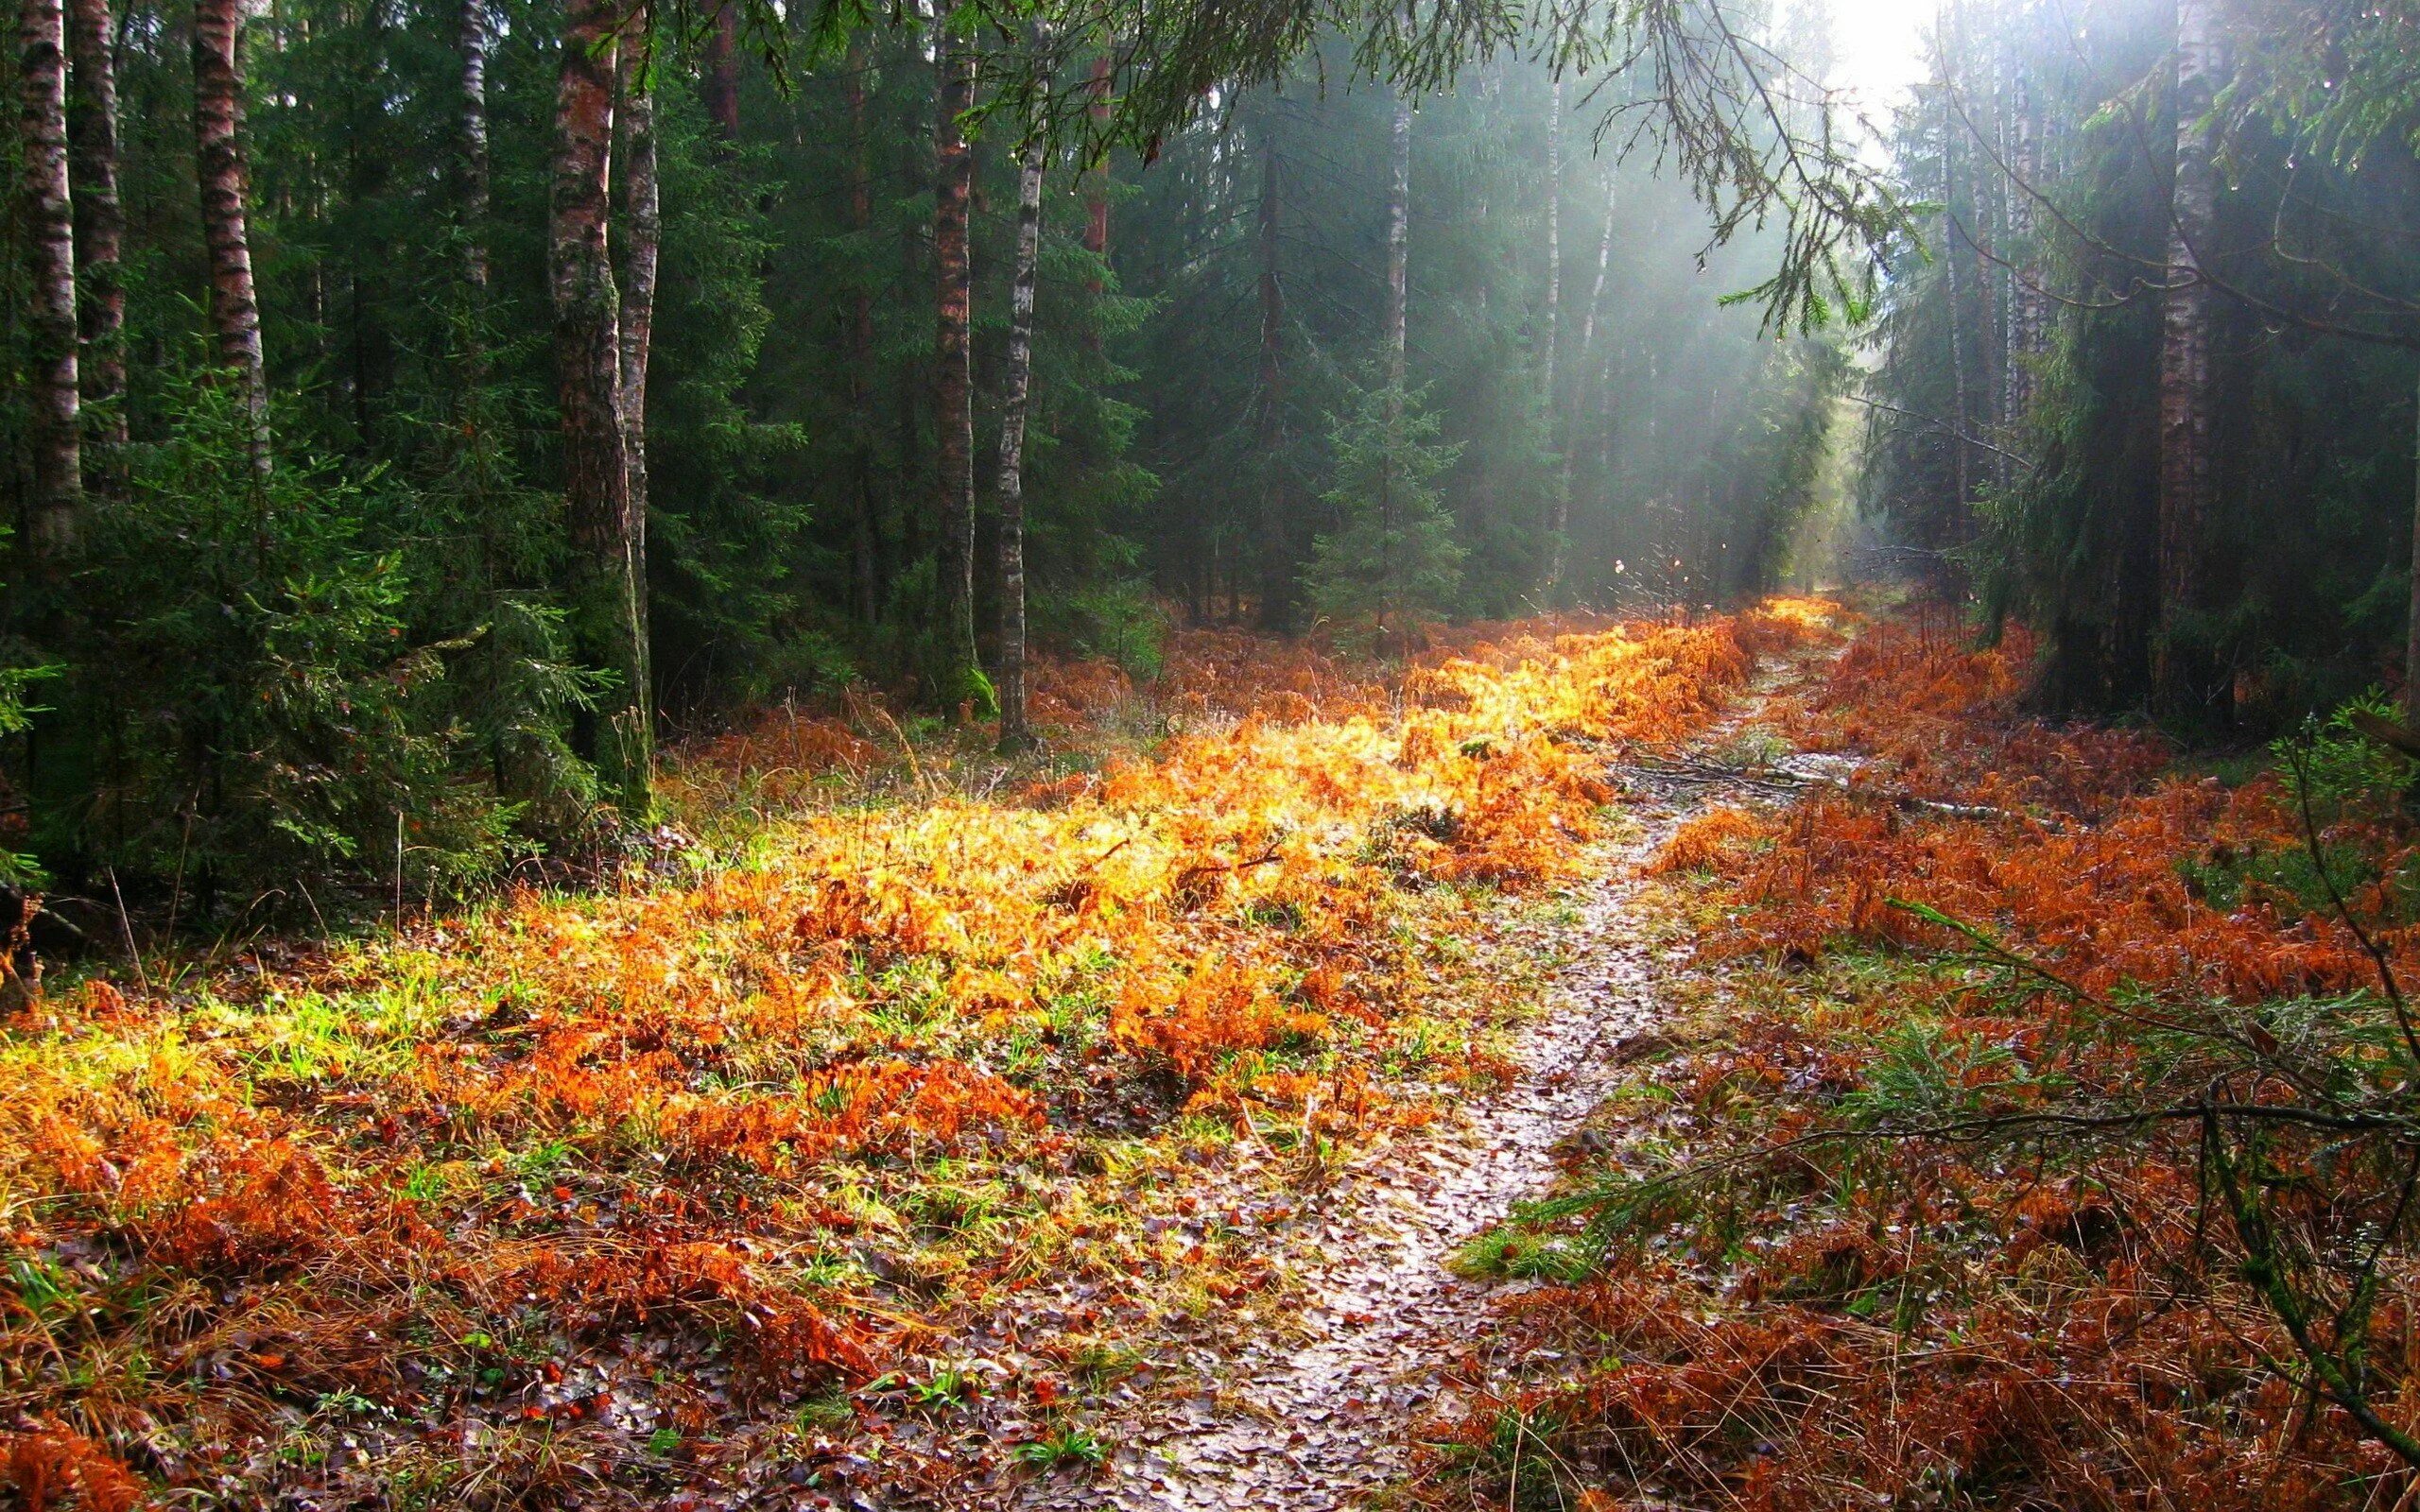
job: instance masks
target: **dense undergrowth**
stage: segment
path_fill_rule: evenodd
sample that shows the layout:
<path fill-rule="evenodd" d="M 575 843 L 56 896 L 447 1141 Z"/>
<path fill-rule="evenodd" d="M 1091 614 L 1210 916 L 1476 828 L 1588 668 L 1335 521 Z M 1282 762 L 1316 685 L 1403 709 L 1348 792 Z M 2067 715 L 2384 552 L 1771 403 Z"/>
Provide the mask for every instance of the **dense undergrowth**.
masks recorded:
<path fill-rule="evenodd" d="M 1469 1265 L 1538 1283 L 1511 1294 L 1494 1335 L 1468 1364 L 1461 1408 L 1431 1426 L 1426 1488 L 1440 1503 L 1519 1506 L 2322 1508 L 2410 1504 L 2415 1422 L 2413 1188 L 2420 1171 L 2419 1045 L 2400 996 L 2413 944 L 2411 766 L 2338 723 L 2315 729 L 2232 784 L 2179 767 L 2154 734 L 2037 724 L 2018 712 L 2028 644 L 1980 653 L 1902 624 L 1864 635 L 1822 685 L 1773 712 L 1772 734 L 1835 759 L 1801 795 L 1709 808 L 1677 832 L 1651 869 L 1673 929 L 1699 951 L 1673 1022 L 1632 1050 L 1640 1065 L 1569 1164 L 1564 1191 L 1472 1250 Z"/>
<path fill-rule="evenodd" d="M 606 892 L 518 895 L 371 942 L 259 949 L 208 971 L 165 963 L 41 991 L 0 1037 L 0 1200 L 8 1240 L 0 1348 L 0 1479 L 24 1504 L 452 1507 L 849 1502 L 1101 1456 L 1086 1403 L 1153 1366 L 1123 1341 L 1153 1311 L 1214 1312 L 1273 1284 L 1261 1236 L 1291 1219 L 1340 1148 L 1426 1120 L 1504 1065 L 1490 1050 L 1532 988 L 1485 940 L 1507 894 L 1543 895 L 1578 871 L 1609 801 L 1608 749 L 1676 741 L 1707 725 L 1764 651 L 1821 635 L 1822 605 L 1792 604 L 1689 627 L 1545 622 L 1459 632 L 1392 677 L 1240 635 L 1187 634 L 1148 696 L 1099 665 L 1051 669 L 1038 698 L 1065 757 L 1007 769 L 868 705 L 830 718 L 786 714 L 688 756 L 666 784 L 681 826 L 700 839 Z"/>

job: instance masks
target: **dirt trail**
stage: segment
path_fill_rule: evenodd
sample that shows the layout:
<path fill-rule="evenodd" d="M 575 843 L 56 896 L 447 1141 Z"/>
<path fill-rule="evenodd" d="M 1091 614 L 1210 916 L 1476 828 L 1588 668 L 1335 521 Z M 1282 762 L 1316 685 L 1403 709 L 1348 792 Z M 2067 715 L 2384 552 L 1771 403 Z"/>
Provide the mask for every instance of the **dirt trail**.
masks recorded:
<path fill-rule="evenodd" d="M 1467 1341 L 1494 1286 L 1460 1280 L 1445 1265 L 1457 1250 L 1553 1179 L 1553 1150 L 1610 1091 L 1622 1074 L 1613 1049 L 1656 1017 L 1658 977 L 1671 954 L 1649 948 L 1636 905 L 1639 866 L 1703 798 L 1642 795 L 1640 833 L 1604 850 L 1598 881 L 1579 898 L 1580 919 L 1562 939 L 1572 958 L 1550 989 L 1545 1012 L 1522 1032 L 1517 1080 L 1436 1133 L 1361 1157 L 1322 1198 L 1318 1245 L 1292 1257 L 1306 1302 L 1294 1338 L 1269 1340 L 1266 1323 L 1243 1321 L 1216 1366 L 1218 1386 L 1118 1430 L 1120 1449 L 1097 1475 L 1049 1477 L 1026 1488 L 1018 1504 L 1034 1509 L 1340 1508 L 1407 1469 L 1409 1421 L 1436 1396 L 1438 1366 Z M 1788 663 L 1762 676 L 1738 710 L 1703 739 L 1709 746 L 1737 730 L 1799 670 Z"/>

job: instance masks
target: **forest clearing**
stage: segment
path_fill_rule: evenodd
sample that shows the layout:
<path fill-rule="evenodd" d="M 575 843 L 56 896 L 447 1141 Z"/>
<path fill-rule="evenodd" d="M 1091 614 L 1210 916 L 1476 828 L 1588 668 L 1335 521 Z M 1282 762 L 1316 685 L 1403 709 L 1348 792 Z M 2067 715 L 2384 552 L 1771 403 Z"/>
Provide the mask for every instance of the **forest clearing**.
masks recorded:
<path fill-rule="evenodd" d="M 1043 702 L 1093 714 L 1115 760 L 984 794 L 999 768 L 951 769 L 951 750 L 875 745 L 888 721 L 782 720 L 707 747 L 671 779 L 672 813 L 780 813 L 618 897 L 526 895 L 365 948 L 243 956 L 233 970 L 125 990 L 100 979 L 26 1010 L 0 1082 L 18 1217 L 11 1391 L 45 1429 L 17 1443 L 18 1476 L 106 1477 L 124 1440 L 169 1485 L 470 1505 L 709 1486 L 730 1505 L 762 1493 L 948 1493 L 1109 1453 L 1096 1419 L 1138 1377 L 1183 1369 L 1148 1348 L 1163 1327 L 1285 1315 L 1291 1289 L 1273 1255 L 1320 1220 L 1323 1191 L 1349 1161 L 1507 1080 L 1547 964 L 1499 936 L 1584 868 L 1609 799 L 1608 753 L 1669 747 L 1717 720 L 1754 658 L 1825 634 L 1823 605 L 1785 603 L 1695 627 L 1539 625 L 1469 633 L 1389 686 L 1325 659 L 1215 633 L 1180 645 L 1167 701 L 1138 709 L 1114 667 L 1068 666 L 1039 682 Z M 1136 716 L 1201 728 L 1121 755 L 1113 744 Z"/>
<path fill-rule="evenodd" d="M 178 1488 L 242 1505 L 985 1506 L 1845 1505 L 1949 1494 L 2057 1504 L 2358 1505 L 2401 1483 L 2392 1450 L 2291 1382 L 2326 1366 L 2392 1431 L 2403 1412 L 2405 1278 L 2330 1262 L 2404 1199 L 2393 1150 L 2411 1067 L 2372 936 L 2415 828 L 2393 798 L 2409 768 L 2342 727 L 2308 747 L 2308 831 L 2290 770 L 2179 771 L 2156 736 L 2041 726 L 2016 709 L 2025 646 L 1972 652 L 1928 610 L 1873 619 L 1815 599 L 1697 623 L 1539 622 L 1460 631 L 1399 673 L 1221 631 L 1184 635 L 1150 697 L 1107 664 L 1049 664 L 1035 682 L 1061 759 L 1014 771 L 959 741 L 908 742 L 888 713 L 774 718 L 670 768 L 667 813 L 699 833 L 612 893 L 527 891 L 362 944 L 256 943 L 163 981 L 103 973 L 19 1006 L 0 1079 L 15 1306 L 5 1339 L 12 1483 L 25 1504 L 130 1507 Z"/>
<path fill-rule="evenodd" d="M 1234 1508 L 1291 1512 L 2411 1512 L 2420 1503 L 2420 0 L 9 0 L 0 206 L 0 1512 L 864 1512 Z"/>

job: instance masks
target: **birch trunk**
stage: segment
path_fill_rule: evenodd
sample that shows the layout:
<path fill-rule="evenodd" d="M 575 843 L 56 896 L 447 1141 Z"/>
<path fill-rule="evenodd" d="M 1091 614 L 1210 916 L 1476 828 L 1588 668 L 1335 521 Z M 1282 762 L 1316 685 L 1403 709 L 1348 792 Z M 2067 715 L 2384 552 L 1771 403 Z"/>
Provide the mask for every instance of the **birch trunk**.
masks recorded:
<path fill-rule="evenodd" d="M 572 552 L 571 596 L 575 632 L 584 660 L 617 676 L 617 685 L 584 722 L 582 744 L 613 793 L 635 815 L 648 809 L 652 750 L 640 565 L 630 532 L 629 474 L 621 429 L 619 298 L 611 259 L 610 202 L 617 18 L 609 0 L 568 0 L 558 82 L 548 244 L 566 499 Z"/>
<path fill-rule="evenodd" d="M 2198 261 L 2210 243 L 2216 216 L 2215 126 L 2211 117 L 2221 55 L 2212 0 L 2177 0 L 2174 106 L 2177 124 L 2159 382 L 2161 451 L 2158 499 L 2159 628 L 2154 652 L 2154 692 L 2162 713 L 2200 714 L 2215 700 L 2207 658 L 2185 644 L 2191 613 L 2202 606 L 2203 541 L 2213 489 L 2210 445 L 2213 402 L 2210 293 Z"/>
<path fill-rule="evenodd" d="M 1544 339 L 1544 378 L 1546 400 L 1551 413 L 1560 394 L 1558 356 L 1561 299 L 1560 211 L 1563 195 L 1564 163 L 1563 144 L 1564 99 L 1563 82 L 1557 77 L 1552 86 L 1548 135 L 1548 180 L 1546 212 L 1547 274 Z"/>
<path fill-rule="evenodd" d="M 1951 515 L 1953 531 L 1963 537 L 1972 494 L 1971 457 L 1967 438 L 1971 417 L 1966 349 L 1963 337 L 1964 311 L 1959 269 L 1961 255 L 1957 213 L 1956 138 L 1957 125 L 1949 105 L 1952 59 L 1945 43 L 1941 60 L 1945 86 L 1942 144 L 1943 206 L 1943 265 L 1947 302 L 1947 331 L 1952 381 L 1951 445 L 1956 495 Z"/>
<path fill-rule="evenodd" d="M 1005 753 L 1022 750 L 1033 744 L 1028 724 L 1026 650 L 1027 632 L 1023 457 L 1030 392 L 1031 354 L 1045 162 L 1045 145 L 1038 139 L 1025 146 L 1020 171 L 1011 321 L 1004 384 L 999 480 L 1001 595 L 998 695 L 1001 715 L 1000 747 Z"/>
<path fill-rule="evenodd" d="M 626 242 L 617 324 L 618 363 L 616 406 L 627 475 L 624 527 L 636 592 L 634 597 L 639 663 L 646 687 L 651 688 L 651 662 L 648 630 L 647 550 L 649 501 L 647 402 L 662 228 L 655 101 L 643 75 L 640 49 L 625 46 L 619 63 L 621 95 L 616 126 L 624 191 Z"/>
<path fill-rule="evenodd" d="M 459 195 L 465 278 L 473 295 L 475 312 L 484 310 L 491 279 L 485 226 L 490 213 L 492 180 L 487 77 L 491 40 L 486 0 L 463 0 L 459 20 L 458 43 L 460 55 Z"/>
<path fill-rule="evenodd" d="M 29 297 L 25 344 L 33 484 L 27 502 L 28 536 L 36 553 L 49 557 L 70 551 L 77 538 L 81 496 L 76 259 L 66 119 L 66 35 L 61 0 L 21 0 L 18 41 L 22 156 L 20 192 Z"/>
<path fill-rule="evenodd" d="M 1566 433 L 1562 450 L 1559 484 L 1553 498 L 1548 544 L 1549 556 L 1541 596 L 1549 598 L 1558 591 L 1568 569 L 1569 517 L 1578 438 Z M 1591 287 L 1583 314 L 1578 357 L 1582 369 L 1593 348 L 1603 291 L 1607 279 L 1617 202 L 1617 180 L 1609 172 L 1604 217 Z"/>
<path fill-rule="evenodd" d="M 1541 580 L 1541 596 L 1552 595 L 1559 588 L 1567 565 L 1566 539 L 1569 516 L 1567 452 L 1571 441 L 1562 413 L 1560 369 L 1561 276 L 1560 224 L 1564 184 L 1563 142 L 1564 101 L 1563 83 L 1559 77 L 1553 82 L 1548 128 L 1548 180 L 1547 204 L 1547 253 L 1548 265 L 1544 337 L 1544 397 L 1548 440 L 1567 455 L 1558 477 L 1559 486 L 1549 499 L 1547 531 L 1547 558 Z"/>
<path fill-rule="evenodd" d="M 1392 556 L 1395 524 L 1392 494 L 1392 471 L 1394 448 L 1401 445 L 1407 369 L 1408 258 L 1410 107 L 1400 95 L 1395 102 L 1391 132 L 1386 327 L 1385 337 L 1388 386 L 1385 402 L 1390 451 L 1382 457 L 1379 472 L 1379 580 L 1381 587 L 1377 626 L 1378 644 L 1383 653 L 1390 645 L 1390 619 L 1396 593 Z"/>
<path fill-rule="evenodd" d="M 266 478 L 271 464 L 265 364 L 248 224 L 249 165 L 240 135 L 243 111 L 240 62 L 241 0 L 195 0 L 193 59 L 198 169 L 203 232 L 210 270 L 210 314 L 220 362 L 233 375 L 251 422 L 251 458 L 255 473 Z"/>
<path fill-rule="evenodd" d="M 1388 223 L 1387 305 L 1385 337 L 1389 385 L 1397 396 L 1395 405 L 1398 409 L 1407 373 L 1408 300 L 1408 213 L 1412 111 L 1409 101 L 1396 99 L 1391 129 L 1391 170 Z"/>
<path fill-rule="evenodd" d="M 936 351 L 938 581 L 941 601 L 939 697 L 952 706 L 981 696 L 974 620 L 974 456 L 971 355 L 972 277 L 969 229 L 974 161 L 961 120 L 974 102 L 976 58 L 972 39 L 954 32 L 943 39 L 935 141 L 937 168 L 933 237 L 938 274 Z"/>
<path fill-rule="evenodd" d="M 68 22 L 73 71 L 69 118 L 78 305 L 79 375 L 87 426 L 106 450 L 122 446 L 127 439 L 125 324 L 126 305 L 122 262 L 126 220 L 118 184 L 119 128 L 113 19 L 109 0 L 69 0 Z M 113 476 L 106 488 L 114 492 L 114 459 L 99 470 Z"/>
<path fill-rule="evenodd" d="M 2032 194 L 2041 181 L 2041 125 L 2036 112 L 2031 76 L 2020 55 L 2014 64 L 2011 78 L 2012 159 L 2019 181 L 2010 187 L 2007 256 L 2013 266 L 2011 276 L 2009 355 L 2005 370 L 2004 411 L 2010 427 L 2022 427 L 2031 404 L 2034 368 L 2046 324 L 2038 265 L 2034 258 L 2035 209 Z"/>
<path fill-rule="evenodd" d="M 1593 345 L 1600 311 L 1601 300 L 1608 276 L 1611 248 L 1616 230 L 1618 195 L 1618 179 L 1609 170 L 1607 174 L 1605 210 L 1589 298 L 1583 315 L 1580 354 L 1583 364 Z"/>

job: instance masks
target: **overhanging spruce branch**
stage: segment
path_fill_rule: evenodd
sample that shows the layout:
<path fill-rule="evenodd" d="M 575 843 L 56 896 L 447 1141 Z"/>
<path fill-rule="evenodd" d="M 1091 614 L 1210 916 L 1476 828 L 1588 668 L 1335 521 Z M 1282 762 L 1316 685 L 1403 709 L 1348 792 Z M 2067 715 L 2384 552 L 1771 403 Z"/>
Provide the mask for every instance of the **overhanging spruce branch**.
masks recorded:
<path fill-rule="evenodd" d="M 1962 426 L 1862 395 L 1849 394 L 1844 396 L 1849 402 L 1873 410 L 1910 420 L 1935 431 L 2004 458 L 2029 472 L 2039 471 L 2034 460 L 1992 442 Z"/>
<path fill-rule="evenodd" d="M 1609 105 L 1598 136 L 1625 116 L 1678 168 L 1714 221 L 1707 251 L 1749 232 L 1777 224 L 1781 245 L 1771 278 L 1729 300 L 1762 305 L 1767 329 L 1806 331 L 1867 313 L 1884 249 L 1912 224 L 1883 170 L 1858 152 L 1844 96 L 1800 77 L 1755 34 L 1737 0 L 967 0 L 948 16 L 995 40 L 985 64 L 989 98 L 969 116 L 970 128 L 999 114 L 1089 163 L 1119 146 L 1154 160 L 1167 140 L 1230 110 L 1244 92 L 1280 83 L 1328 35 L 1355 38 L 1354 72 L 1415 95 L 1448 89 L 1467 67 L 1512 55 L 1636 92 Z M 898 1 L 821 0 L 786 8 L 772 0 L 738 0 L 740 36 L 780 85 L 840 57 L 851 34 L 873 26 L 928 29 L 936 21 Z M 638 0 L 634 26 L 701 38 L 717 9 L 704 0 Z M 1107 117 L 1095 116 L 1092 91 L 1063 86 L 1069 70 L 1105 54 L 1113 81 Z M 1035 23 L 1046 24 L 1049 46 L 1026 45 Z"/>

